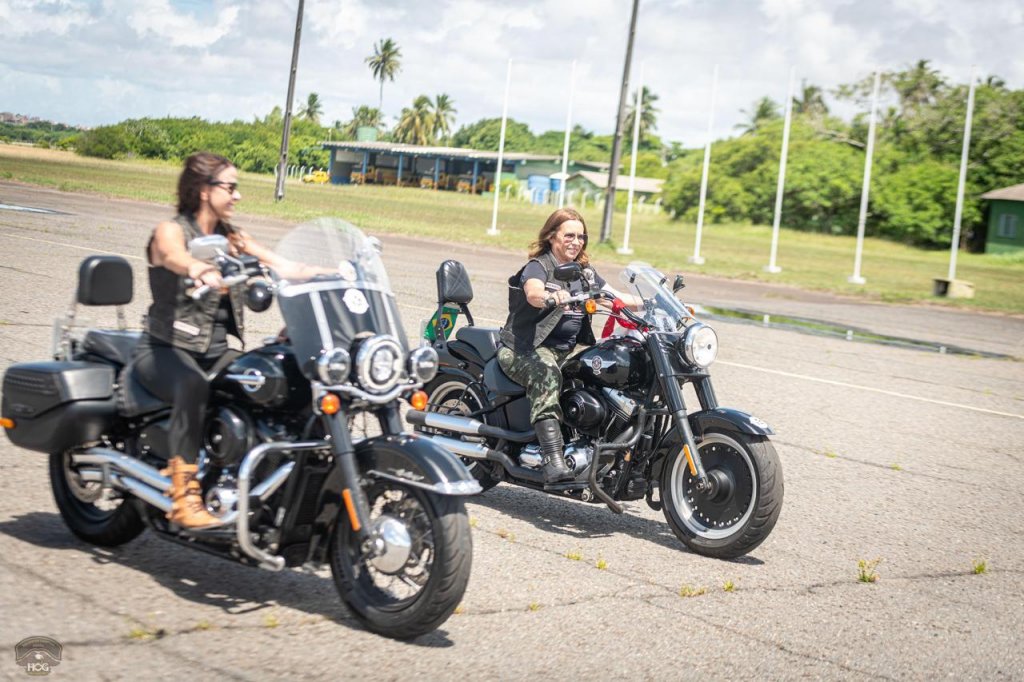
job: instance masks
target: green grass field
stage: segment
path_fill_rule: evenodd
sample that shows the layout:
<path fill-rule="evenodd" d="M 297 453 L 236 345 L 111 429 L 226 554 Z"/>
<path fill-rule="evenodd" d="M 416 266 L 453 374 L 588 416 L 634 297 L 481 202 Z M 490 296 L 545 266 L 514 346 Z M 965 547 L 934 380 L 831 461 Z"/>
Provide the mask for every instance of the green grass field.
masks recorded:
<path fill-rule="evenodd" d="M 592 243 L 589 248 L 596 259 L 624 263 L 635 259 L 644 260 L 667 272 L 695 272 L 724 277 L 776 282 L 807 289 L 824 290 L 888 302 L 925 302 L 954 307 L 1024 314 L 1024 257 L 959 253 L 957 277 L 974 283 L 977 297 L 966 301 L 932 297 L 932 279 L 947 275 L 949 251 L 926 251 L 876 239 L 865 240 L 862 274 L 868 280 L 865 286 L 849 285 L 846 280 L 853 270 L 855 238 L 812 234 L 783 229 L 780 234 L 777 261 L 784 271 L 773 276 L 762 271 L 769 258 L 771 228 L 766 226 L 736 225 L 705 225 L 701 253 L 708 260 L 702 267 L 686 263 L 693 251 L 695 224 L 673 221 L 664 214 L 634 213 L 630 240 L 633 256 L 615 253 L 623 238 L 625 214 L 616 213 L 611 244 Z M 490 237 L 492 198 L 406 188 L 363 186 L 310 186 L 289 180 L 285 202 L 273 202 L 273 178 L 263 175 L 241 174 L 242 212 L 299 221 L 325 215 L 341 216 L 369 232 L 390 232 L 456 242 L 486 244 L 523 253 L 551 209 L 513 201 L 500 203 L 498 236 Z M 61 189 L 172 204 L 178 164 L 144 161 L 108 161 L 79 157 L 71 153 L 0 144 L 0 179 Z M 600 213 L 590 205 L 583 211 L 595 243 L 600 230 Z"/>

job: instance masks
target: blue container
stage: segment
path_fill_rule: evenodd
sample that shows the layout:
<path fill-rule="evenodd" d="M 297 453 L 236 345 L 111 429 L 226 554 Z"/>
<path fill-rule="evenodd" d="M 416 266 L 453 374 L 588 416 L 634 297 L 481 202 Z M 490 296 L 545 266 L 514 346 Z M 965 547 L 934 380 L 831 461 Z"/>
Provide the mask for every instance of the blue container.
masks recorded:
<path fill-rule="evenodd" d="M 556 193 L 560 191 L 561 189 L 562 180 L 557 178 L 552 177 L 550 180 L 550 190 Z"/>
<path fill-rule="evenodd" d="M 533 190 L 538 189 L 542 190 L 546 189 L 550 189 L 550 178 L 545 175 L 530 175 L 527 179 L 527 185 L 528 189 Z"/>

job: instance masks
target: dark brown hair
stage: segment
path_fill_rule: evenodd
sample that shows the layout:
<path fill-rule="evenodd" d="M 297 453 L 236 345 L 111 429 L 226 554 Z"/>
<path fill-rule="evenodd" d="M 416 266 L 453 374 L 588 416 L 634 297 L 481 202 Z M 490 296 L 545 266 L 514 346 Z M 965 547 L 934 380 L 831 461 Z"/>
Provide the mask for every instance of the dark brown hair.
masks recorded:
<path fill-rule="evenodd" d="M 583 226 L 585 235 L 588 231 L 584 218 L 577 210 L 568 207 L 555 210 L 548 218 L 538 234 L 537 240 L 530 245 L 528 253 L 530 258 L 534 258 L 551 250 L 550 238 L 556 234 L 563 223 L 572 220 L 579 221 Z M 585 241 L 575 261 L 584 267 L 589 265 L 589 257 L 586 251 L 587 244 Z"/>
<path fill-rule="evenodd" d="M 199 152 L 189 156 L 186 160 L 181 174 L 179 178 L 177 191 L 178 199 L 177 209 L 179 214 L 194 214 L 198 212 L 201 204 L 200 194 L 216 177 L 222 170 L 234 166 L 226 157 L 208 152 Z"/>

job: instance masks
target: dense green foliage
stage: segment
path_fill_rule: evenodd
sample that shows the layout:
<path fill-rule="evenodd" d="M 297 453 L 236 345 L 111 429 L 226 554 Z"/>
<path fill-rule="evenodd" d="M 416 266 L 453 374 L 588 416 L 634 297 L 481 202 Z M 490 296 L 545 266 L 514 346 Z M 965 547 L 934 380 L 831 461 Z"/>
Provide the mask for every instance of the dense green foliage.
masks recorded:
<path fill-rule="evenodd" d="M 0 142 L 13 142 L 30 143 L 46 147 L 66 146 L 69 140 L 78 135 L 80 131 L 75 128 L 62 124 L 45 121 L 38 121 L 25 124 L 14 124 L 0 122 Z"/>
<path fill-rule="evenodd" d="M 947 247 L 952 235 L 968 87 L 949 83 L 923 60 L 904 71 L 883 74 L 884 96 L 893 104 L 879 113 L 866 233 L 926 247 Z M 783 226 L 801 230 L 838 234 L 856 234 L 865 158 L 867 115 L 863 113 L 848 123 L 828 115 L 818 88 L 804 84 L 800 99 L 795 99 L 781 220 Z M 766 97 L 755 101 L 739 137 L 713 143 L 705 219 L 714 222 L 772 223 L 783 127 L 778 106 Z M 985 229 L 981 193 L 1021 182 L 1020 160 L 1024 154 L 1024 91 L 1009 91 L 1000 80 L 991 77 L 977 88 L 963 216 L 964 235 Z M 665 189 L 665 206 L 683 220 L 694 221 L 698 209 L 702 156 L 690 153 L 672 163 Z M 840 87 L 837 96 L 867 106 L 873 79 Z"/>

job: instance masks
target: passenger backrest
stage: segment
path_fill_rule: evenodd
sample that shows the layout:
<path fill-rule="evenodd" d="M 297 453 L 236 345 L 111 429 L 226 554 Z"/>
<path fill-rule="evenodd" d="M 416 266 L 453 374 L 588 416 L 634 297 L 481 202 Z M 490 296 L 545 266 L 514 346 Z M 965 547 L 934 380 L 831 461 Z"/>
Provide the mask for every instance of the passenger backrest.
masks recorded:
<path fill-rule="evenodd" d="M 437 314 L 435 318 L 440 326 L 444 304 L 455 304 L 465 316 L 468 324 L 473 325 L 474 321 L 467 304 L 473 300 L 473 291 L 469 275 L 464 265 L 453 259 L 443 261 L 436 272 L 438 299 Z M 447 347 L 447 342 L 441 329 L 435 329 L 436 342 L 441 349 Z"/>
<path fill-rule="evenodd" d="M 79 267 L 78 287 L 76 299 L 79 304 L 95 306 L 124 305 L 131 302 L 133 295 L 133 282 L 132 269 L 127 260 L 120 256 L 110 255 L 96 255 L 85 258 Z"/>

